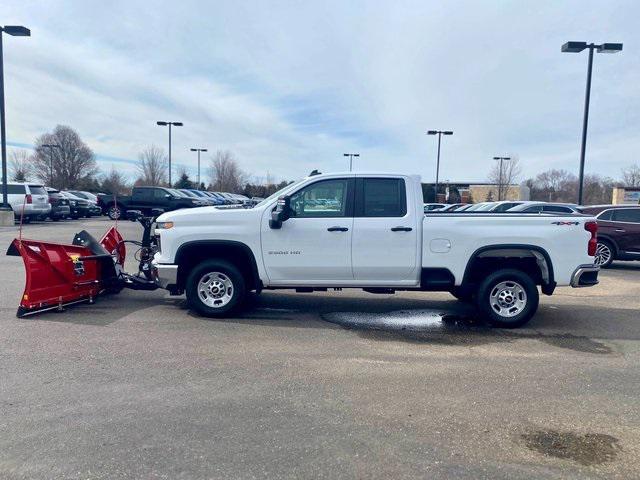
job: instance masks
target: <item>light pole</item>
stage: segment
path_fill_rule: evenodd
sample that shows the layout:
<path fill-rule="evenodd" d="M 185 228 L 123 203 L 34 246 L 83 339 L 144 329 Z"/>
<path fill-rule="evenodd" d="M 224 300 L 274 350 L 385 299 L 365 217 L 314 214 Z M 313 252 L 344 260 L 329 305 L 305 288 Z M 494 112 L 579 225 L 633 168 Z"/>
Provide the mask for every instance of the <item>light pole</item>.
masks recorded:
<path fill-rule="evenodd" d="M 594 49 L 601 53 L 616 53 L 622 51 L 623 47 L 623 43 L 605 43 L 598 45 L 591 43 L 570 41 L 561 46 L 561 51 L 565 53 L 579 53 L 585 49 L 589 49 L 587 76 L 583 122 L 581 145 L 578 200 L 578 204 L 583 204 L 583 186 L 585 157 L 587 133 L 589 110 L 591 83 L 592 73 L 593 57 Z"/>
<path fill-rule="evenodd" d="M 429 135 L 438 135 L 437 161 L 436 174 L 435 186 L 434 201 L 437 202 L 439 175 L 440 152 L 441 146 L 441 135 L 452 135 L 454 131 L 448 131 L 430 130 L 426 133 Z"/>
<path fill-rule="evenodd" d="M 169 151 L 168 160 L 169 166 L 168 164 L 169 176 L 169 186 L 172 186 L 171 178 L 172 170 L 171 163 L 172 137 L 171 133 L 172 129 L 172 126 L 183 126 L 183 122 L 177 122 L 157 121 L 157 125 L 162 126 L 169 126 Z"/>
<path fill-rule="evenodd" d="M 55 144 L 43 144 L 40 146 L 49 148 L 50 154 L 50 186 L 54 188 L 53 179 L 53 149 L 56 148 L 60 149 L 61 148 L 59 145 Z"/>
<path fill-rule="evenodd" d="M 359 157 L 360 155 L 356 153 L 344 153 L 343 156 L 346 157 L 350 157 L 350 166 L 349 171 L 352 171 L 352 165 L 353 157 Z"/>
<path fill-rule="evenodd" d="M 190 151 L 195 152 L 197 152 L 198 156 L 197 184 L 197 188 L 199 191 L 201 182 L 200 181 L 200 156 L 201 152 L 205 152 L 209 151 L 207 149 L 199 148 L 191 148 Z"/>
<path fill-rule="evenodd" d="M 498 201 L 502 200 L 503 178 L 503 161 L 507 161 L 511 160 L 511 157 L 499 157 L 495 156 L 497 157 L 493 157 L 493 159 L 500 162 L 499 165 L 498 191 Z"/>
<path fill-rule="evenodd" d="M 3 56 L 3 33 L 13 36 L 30 36 L 30 30 L 23 26 L 5 26 L 0 28 L 0 125 L 2 173 L 2 203 L 0 210 L 11 211 L 11 208 L 8 203 L 7 178 L 6 145 L 5 107 L 4 96 L 4 79 Z"/>

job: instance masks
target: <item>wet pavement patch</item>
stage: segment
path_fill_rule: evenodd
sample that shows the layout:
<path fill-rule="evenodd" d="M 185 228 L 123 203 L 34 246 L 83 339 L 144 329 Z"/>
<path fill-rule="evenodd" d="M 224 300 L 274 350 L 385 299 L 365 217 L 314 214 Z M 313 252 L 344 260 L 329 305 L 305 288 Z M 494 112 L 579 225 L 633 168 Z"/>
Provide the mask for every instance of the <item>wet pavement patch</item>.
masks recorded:
<path fill-rule="evenodd" d="M 560 432 L 553 430 L 538 430 L 521 436 L 528 448 L 546 456 L 572 460 L 582 465 L 591 466 L 613 461 L 621 450 L 618 439 L 610 435 L 590 433 L 582 435 L 571 432 Z"/>
<path fill-rule="evenodd" d="M 561 334 L 557 335 L 544 335 L 534 336 L 531 338 L 537 338 L 546 343 L 555 346 L 581 352 L 604 355 L 613 353 L 613 349 L 604 343 L 596 341 L 587 337 L 577 336 L 569 334 Z"/>

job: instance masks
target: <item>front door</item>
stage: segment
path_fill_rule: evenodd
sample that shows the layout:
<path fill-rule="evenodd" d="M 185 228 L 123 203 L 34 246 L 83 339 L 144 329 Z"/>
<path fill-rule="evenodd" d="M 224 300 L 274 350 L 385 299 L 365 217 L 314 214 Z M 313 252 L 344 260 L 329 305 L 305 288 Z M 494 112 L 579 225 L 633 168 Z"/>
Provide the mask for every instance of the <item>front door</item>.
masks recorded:
<path fill-rule="evenodd" d="M 340 178 L 321 180 L 303 187 L 290 196 L 291 217 L 282 223 L 281 229 L 273 229 L 269 227 L 270 211 L 265 212 L 262 222 L 262 246 L 264 263 L 271 285 L 330 285 L 353 280 L 351 265 L 351 243 L 353 228 L 352 203 L 353 191 L 353 178 Z"/>

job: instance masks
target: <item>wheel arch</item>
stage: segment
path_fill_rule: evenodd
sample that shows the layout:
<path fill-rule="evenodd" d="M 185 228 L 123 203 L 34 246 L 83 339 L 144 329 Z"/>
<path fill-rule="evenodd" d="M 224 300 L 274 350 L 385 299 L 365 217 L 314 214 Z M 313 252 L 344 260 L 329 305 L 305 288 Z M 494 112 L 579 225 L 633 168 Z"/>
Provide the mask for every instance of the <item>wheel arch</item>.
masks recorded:
<path fill-rule="evenodd" d="M 249 290 L 262 288 L 257 265 L 254 253 L 249 246 L 244 243 L 230 240 L 196 240 L 182 244 L 178 249 L 175 256 L 175 262 L 178 266 L 177 285 L 180 290 L 184 289 L 187 277 L 191 268 L 204 260 L 217 258 L 231 262 L 240 269 L 247 282 L 247 289 Z"/>
<path fill-rule="evenodd" d="M 515 268 L 534 274 L 534 281 L 541 285 L 542 292 L 548 295 L 552 294 L 556 285 L 552 261 L 547 251 L 543 248 L 535 245 L 523 244 L 494 244 L 478 248 L 470 257 L 465 268 L 462 284 L 462 288 L 468 288 L 476 283 L 481 276 L 496 270 L 504 268 Z M 506 265 L 500 265 L 492 259 L 505 259 L 509 259 Z"/>

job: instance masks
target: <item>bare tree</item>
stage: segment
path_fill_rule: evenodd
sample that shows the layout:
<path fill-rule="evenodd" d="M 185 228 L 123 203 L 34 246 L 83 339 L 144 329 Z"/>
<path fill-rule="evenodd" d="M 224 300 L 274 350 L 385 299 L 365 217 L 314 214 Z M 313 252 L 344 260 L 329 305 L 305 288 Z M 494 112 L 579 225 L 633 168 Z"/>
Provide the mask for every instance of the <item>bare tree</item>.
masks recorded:
<path fill-rule="evenodd" d="M 119 171 L 112 167 L 109 173 L 104 175 L 100 188 L 106 193 L 117 194 L 123 194 L 128 192 L 130 188 L 125 176 Z"/>
<path fill-rule="evenodd" d="M 10 177 L 12 181 L 21 182 L 25 182 L 29 180 L 33 173 L 33 164 L 32 166 L 33 158 L 24 150 L 13 150 L 10 155 L 9 162 Z"/>
<path fill-rule="evenodd" d="M 81 139 L 78 133 L 71 127 L 57 124 L 52 133 L 47 133 L 37 138 L 34 159 L 34 176 L 44 183 L 49 183 L 59 189 L 75 188 L 81 180 L 96 174 L 97 167 L 93 151 Z M 52 149 L 42 146 L 46 144 L 55 144 L 59 148 Z"/>
<path fill-rule="evenodd" d="M 498 192 L 498 201 L 505 199 L 510 185 L 514 184 L 517 180 L 522 170 L 518 158 L 511 158 L 510 160 L 498 161 L 496 163 L 491 170 L 489 174 L 489 181 L 497 186 Z"/>
<path fill-rule="evenodd" d="M 622 170 L 622 181 L 625 187 L 640 187 L 640 165 L 634 164 L 627 168 Z"/>
<path fill-rule="evenodd" d="M 143 150 L 139 155 L 138 169 L 140 176 L 136 183 L 137 185 L 154 186 L 165 185 L 167 182 L 167 157 L 163 149 L 154 145 L 150 145 Z"/>
<path fill-rule="evenodd" d="M 241 170 L 235 157 L 230 151 L 217 151 L 211 159 L 210 168 L 211 183 L 214 190 L 235 193 L 240 193 L 244 185 L 247 181 L 247 174 Z"/>

